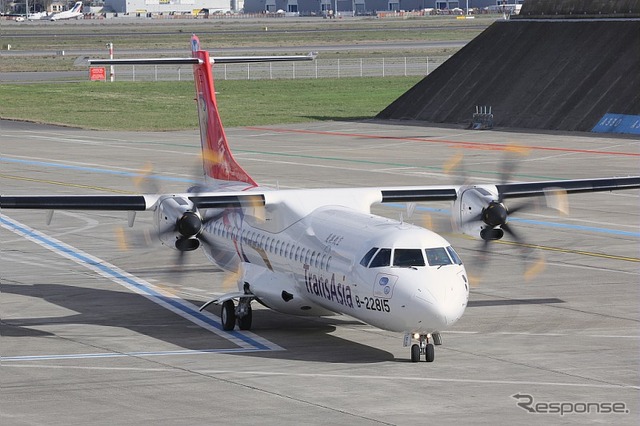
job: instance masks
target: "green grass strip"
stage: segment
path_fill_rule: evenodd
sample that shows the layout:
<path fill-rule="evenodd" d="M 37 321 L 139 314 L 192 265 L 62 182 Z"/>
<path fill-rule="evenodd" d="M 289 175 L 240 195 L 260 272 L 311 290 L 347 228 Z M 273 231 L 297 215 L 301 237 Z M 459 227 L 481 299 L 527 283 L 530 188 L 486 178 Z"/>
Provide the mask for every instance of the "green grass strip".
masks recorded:
<path fill-rule="evenodd" d="M 103 130 L 160 131 L 194 129 L 198 127 L 193 82 L 83 82 L 79 83 L 36 84 L 5 84 L 0 87 L 0 118 L 21 120 Z M 266 125 L 331 120 L 350 120 L 371 118 L 420 80 L 420 77 L 391 77 L 387 78 L 370 78 L 216 81 L 217 98 L 222 119 L 226 127 Z"/>

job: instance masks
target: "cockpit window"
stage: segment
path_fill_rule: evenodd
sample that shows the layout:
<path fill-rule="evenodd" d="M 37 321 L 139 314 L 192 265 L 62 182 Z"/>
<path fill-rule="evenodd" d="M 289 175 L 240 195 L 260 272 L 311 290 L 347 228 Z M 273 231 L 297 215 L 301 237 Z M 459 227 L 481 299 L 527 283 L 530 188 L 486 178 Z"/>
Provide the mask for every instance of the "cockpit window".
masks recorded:
<path fill-rule="evenodd" d="M 458 265 L 462 265 L 462 261 L 453 248 L 454 247 L 448 246 L 446 249 L 454 263 Z"/>
<path fill-rule="evenodd" d="M 374 247 L 367 252 L 360 262 L 361 265 L 365 267 L 367 267 L 371 259 L 378 249 L 377 247 Z"/>
<path fill-rule="evenodd" d="M 453 264 L 447 253 L 447 250 L 443 247 L 439 247 L 437 248 L 425 249 L 426 257 L 427 255 L 427 260 L 430 266 L 437 266 Z"/>
<path fill-rule="evenodd" d="M 425 266 L 425 262 L 423 254 L 421 249 L 395 249 L 394 252 L 393 262 L 393 266 L 400 267 L 410 267 Z"/>
<path fill-rule="evenodd" d="M 381 267 L 389 266 L 391 257 L 391 249 L 384 248 L 379 250 L 369 266 L 370 268 Z"/>

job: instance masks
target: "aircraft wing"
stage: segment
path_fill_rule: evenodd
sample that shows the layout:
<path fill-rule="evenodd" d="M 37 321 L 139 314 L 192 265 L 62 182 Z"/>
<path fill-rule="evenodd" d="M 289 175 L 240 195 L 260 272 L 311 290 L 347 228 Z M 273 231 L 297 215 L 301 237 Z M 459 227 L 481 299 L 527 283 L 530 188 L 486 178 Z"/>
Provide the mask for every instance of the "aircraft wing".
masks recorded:
<path fill-rule="evenodd" d="M 230 193 L 198 194 L 188 193 L 184 194 L 144 195 L 18 195 L 14 196 L 8 195 L 0 196 L 0 209 L 33 209 L 56 210 L 92 210 L 115 211 L 135 211 L 154 210 L 160 200 L 175 197 L 190 199 L 198 208 L 223 208 L 257 206 L 264 205 L 264 196 L 260 194 L 252 194 L 237 192 L 228 192 Z"/>
<path fill-rule="evenodd" d="M 496 185 L 499 194 L 504 198 L 516 198 L 543 195 L 550 190 L 561 190 L 570 193 L 600 192 L 605 191 L 640 188 L 640 176 L 635 177 L 613 178 L 587 179 L 522 183 L 512 183 Z"/>
<path fill-rule="evenodd" d="M 501 199 L 513 198 L 532 197 L 544 195 L 550 191 L 562 191 L 569 193 L 599 192 L 640 188 L 640 175 L 631 177 L 605 178 L 570 180 L 546 181 L 520 183 L 508 183 L 494 185 Z M 457 199 L 461 186 L 429 186 L 427 187 L 407 187 L 381 188 L 382 203 L 444 201 Z M 477 185 L 481 186 L 492 186 L 490 185 Z"/>
<path fill-rule="evenodd" d="M 253 207 L 269 205 L 270 201 L 280 202 L 286 197 L 287 189 L 282 191 L 250 192 L 239 191 L 148 195 L 0 195 L 0 209 L 89 210 L 122 211 L 135 211 L 154 210 L 159 201 L 174 197 L 188 199 L 201 209 L 214 208 Z M 597 192 L 640 188 L 640 176 L 628 177 L 570 180 L 548 181 L 521 183 L 510 183 L 494 185 L 498 194 L 502 199 L 540 196 L 550 191 L 560 190 L 569 193 Z M 363 196 L 373 203 L 379 202 L 384 203 L 444 201 L 452 201 L 458 198 L 461 186 L 438 185 L 432 186 L 328 189 L 337 198 L 350 198 Z M 297 192 L 302 190 L 290 190 Z"/>

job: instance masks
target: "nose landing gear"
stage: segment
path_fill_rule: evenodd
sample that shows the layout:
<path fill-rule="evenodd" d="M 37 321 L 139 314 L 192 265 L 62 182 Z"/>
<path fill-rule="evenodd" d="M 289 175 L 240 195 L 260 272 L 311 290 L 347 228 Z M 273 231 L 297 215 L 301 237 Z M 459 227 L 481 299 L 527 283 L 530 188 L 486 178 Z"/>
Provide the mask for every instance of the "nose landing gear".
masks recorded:
<path fill-rule="evenodd" d="M 418 335 L 414 335 L 413 338 L 419 342 L 412 344 L 411 349 L 411 362 L 419 362 L 421 355 L 425 355 L 426 362 L 433 362 L 435 358 L 435 349 L 434 344 L 430 342 L 431 338 L 431 334 L 422 334 Z"/>

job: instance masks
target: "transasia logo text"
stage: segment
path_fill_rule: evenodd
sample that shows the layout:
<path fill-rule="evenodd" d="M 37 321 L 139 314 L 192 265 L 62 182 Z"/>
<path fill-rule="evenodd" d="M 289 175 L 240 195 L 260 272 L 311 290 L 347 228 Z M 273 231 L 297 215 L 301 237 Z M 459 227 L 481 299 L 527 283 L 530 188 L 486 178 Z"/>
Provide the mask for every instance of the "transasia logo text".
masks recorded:
<path fill-rule="evenodd" d="M 330 280 L 321 275 L 319 276 L 309 273 L 308 269 L 305 265 L 304 273 L 306 288 L 307 292 L 326 299 L 333 302 L 352 308 L 354 307 L 351 289 L 349 286 L 342 283 L 336 283 L 335 277 L 335 273 L 332 275 Z"/>

